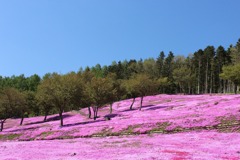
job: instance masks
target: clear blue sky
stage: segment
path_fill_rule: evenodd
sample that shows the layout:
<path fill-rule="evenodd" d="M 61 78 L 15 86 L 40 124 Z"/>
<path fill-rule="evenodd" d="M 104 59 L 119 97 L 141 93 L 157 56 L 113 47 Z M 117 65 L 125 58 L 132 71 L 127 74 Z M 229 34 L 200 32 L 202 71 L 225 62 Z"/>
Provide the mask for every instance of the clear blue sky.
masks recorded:
<path fill-rule="evenodd" d="M 48 72 L 53 72 L 66 73 L 70 71 L 78 71 L 80 67 L 92 66 L 98 63 L 102 65 L 109 65 L 113 61 L 147 58 L 151 57 L 156 58 L 162 50 L 167 54 L 170 50 L 176 55 L 186 55 L 206 46 L 211 45 L 217 46 L 222 45 L 227 48 L 231 44 L 235 44 L 240 37 L 240 23 L 239 19 L 240 13 L 240 0 L 0 0 L 0 75 L 7 76 L 23 74 L 29 76 L 35 73 L 41 76 Z"/>

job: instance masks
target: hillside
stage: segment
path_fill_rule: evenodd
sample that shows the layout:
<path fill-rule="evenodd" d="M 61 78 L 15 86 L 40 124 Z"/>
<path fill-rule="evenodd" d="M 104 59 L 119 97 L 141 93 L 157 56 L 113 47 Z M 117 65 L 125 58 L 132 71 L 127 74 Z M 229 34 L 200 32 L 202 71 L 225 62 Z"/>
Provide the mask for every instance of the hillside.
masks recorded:
<path fill-rule="evenodd" d="M 132 100 L 130 99 L 114 103 L 113 108 L 113 113 L 110 120 L 105 120 L 104 116 L 108 114 L 109 110 L 107 106 L 100 109 L 99 114 L 100 117 L 95 121 L 87 118 L 87 109 L 83 109 L 79 111 L 68 112 L 64 114 L 64 127 L 59 127 L 58 115 L 49 116 L 47 122 L 43 122 L 43 116 L 24 119 L 23 126 L 19 126 L 20 119 L 10 119 L 6 121 L 4 129 L 0 134 L 0 156 L 6 158 L 12 158 L 13 154 L 18 159 L 34 159 L 30 156 L 36 155 L 35 159 L 46 159 L 50 156 L 54 159 L 68 158 L 75 159 L 106 159 L 192 159 L 240 159 L 240 146 L 238 142 L 240 141 L 240 95 L 157 95 L 155 96 L 149 96 L 144 98 L 142 111 L 137 110 L 141 99 L 138 98 L 133 106 L 134 110 L 128 110 Z M 36 152 L 41 152 L 37 157 Z M 29 142 L 17 142 L 19 141 L 31 141 Z M 26 156 L 26 152 L 32 153 Z M 32 149 L 37 147 L 38 150 Z M 21 146 L 20 150 L 17 149 Z"/>

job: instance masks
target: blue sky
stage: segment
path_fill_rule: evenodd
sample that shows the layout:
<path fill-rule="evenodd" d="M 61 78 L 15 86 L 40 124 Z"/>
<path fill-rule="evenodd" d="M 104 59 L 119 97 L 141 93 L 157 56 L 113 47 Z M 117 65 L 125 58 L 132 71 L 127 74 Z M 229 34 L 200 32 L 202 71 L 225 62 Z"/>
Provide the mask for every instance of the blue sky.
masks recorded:
<path fill-rule="evenodd" d="M 48 72 L 53 72 L 66 73 L 70 71 L 78 71 L 80 67 L 93 66 L 98 63 L 102 65 L 109 65 L 114 61 L 147 58 L 151 57 L 156 58 L 162 50 L 167 54 L 170 50 L 176 55 L 186 55 L 206 46 L 211 45 L 217 46 L 222 45 L 227 48 L 231 44 L 235 44 L 240 37 L 240 29 L 239 13 L 240 0 L 0 0 L 0 75 L 5 76 L 24 74 L 26 77 L 36 73 L 41 76 Z"/>

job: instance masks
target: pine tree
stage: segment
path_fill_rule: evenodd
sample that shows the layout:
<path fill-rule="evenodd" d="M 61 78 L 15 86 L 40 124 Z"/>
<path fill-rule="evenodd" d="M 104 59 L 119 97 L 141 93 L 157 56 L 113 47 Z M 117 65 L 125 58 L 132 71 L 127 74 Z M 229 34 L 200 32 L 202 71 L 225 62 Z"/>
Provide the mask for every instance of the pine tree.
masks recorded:
<path fill-rule="evenodd" d="M 158 77 L 160 77 L 158 78 L 163 77 L 163 68 L 165 55 L 163 51 L 161 51 L 160 54 L 157 59 L 156 64 L 158 72 Z"/>

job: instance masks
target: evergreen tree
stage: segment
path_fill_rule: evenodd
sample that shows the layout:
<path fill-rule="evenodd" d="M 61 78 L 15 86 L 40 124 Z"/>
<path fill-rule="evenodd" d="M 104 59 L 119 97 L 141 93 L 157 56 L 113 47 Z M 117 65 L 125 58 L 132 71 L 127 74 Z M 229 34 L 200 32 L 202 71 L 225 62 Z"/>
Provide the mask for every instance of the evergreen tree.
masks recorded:
<path fill-rule="evenodd" d="M 204 93 L 208 93 L 211 92 L 212 88 L 211 89 L 212 85 L 213 71 L 212 72 L 213 66 L 212 68 L 213 64 L 213 60 L 215 55 L 215 50 L 213 46 L 207 46 L 204 50 L 204 59 L 205 65 L 204 63 L 205 73 L 205 85 L 204 89 L 205 87 Z"/>
<path fill-rule="evenodd" d="M 168 81 L 169 81 L 169 85 L 165 90 L 166 93 L 174 93 L 175 91 L 174 87 L 175 87 L 173 79 L 173 75 L 174 63 L 174 54 L 171 52 L 170 51 L 164 62 L 163 71 L 163 77 L 167 77 Z"/>
<path fill-rule="evenodd" d="M 165 55 L 163 51 L 161 51 L 160 54 L 157 59 L 156 63 L 158 72 L 158 77 L 160 77 L 158 78 L 163 77 L 163 73 L 164 67 L 163 69 L 164 63 L 164 61 Z"/>

